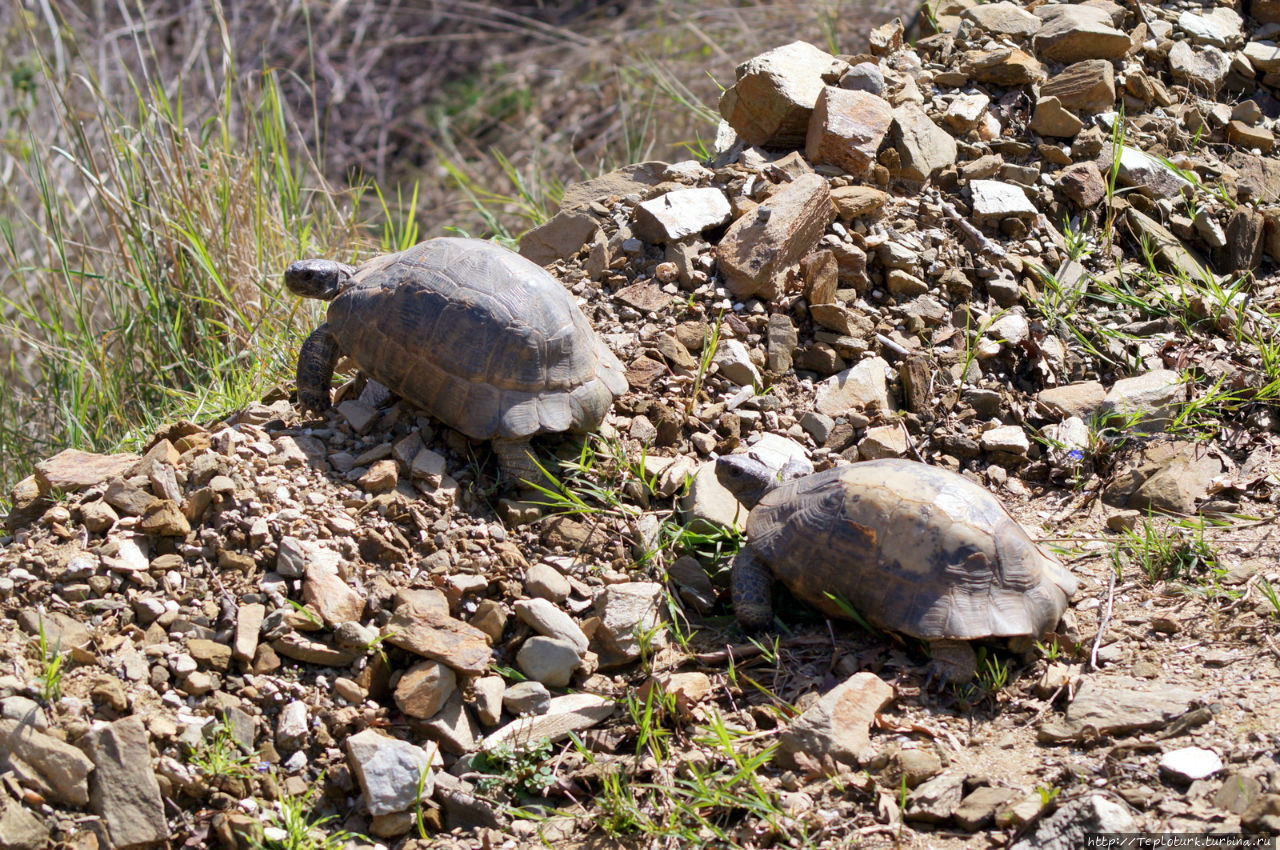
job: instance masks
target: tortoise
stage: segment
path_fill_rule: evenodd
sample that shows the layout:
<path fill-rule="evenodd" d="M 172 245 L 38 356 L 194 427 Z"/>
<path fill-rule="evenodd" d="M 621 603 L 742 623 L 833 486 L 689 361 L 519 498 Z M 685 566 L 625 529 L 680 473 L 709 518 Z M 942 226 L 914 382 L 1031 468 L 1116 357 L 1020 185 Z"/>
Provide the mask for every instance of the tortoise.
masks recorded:
<path fill-rule="evenodd" d="M 477 239 L 436 238 L 397 253 L 378 256 L 357 267 L 319 258 L 293 262 L 284 273 L 285 286 L 296 295 L 330 300 L 326 321 L 310 334 L 300 349 L 297 371 L 298 403 L 305 410 L 323 412 L 331 407 L 330 382 L 339 355 L 350 356 L 361 371 L 433 417 L 474 440 L 490 440 L 504 472 L 516 479 L 540 480 L 529 454 L 529 438 L 544 432 L 589 432 L 599 425 L 615 397 L 628 390 L 623 366 L 598 336 L 565 287 L 540 266 L 496 244 Z"/>
<path fill-rule="evenodd" d="M 1054 630 L 1078 586 L 1074 576 L 1035 542 L 989 491 L 954 472 L 903 459 L 866 460 L 787 480 L 789 467 L 778 473 L 750 454 L 720 456 L 715 470 L 720 481 L 751 510 L 746 523 L 748 542 L 732 562 L 731 593 L 737 619 L 749 632 L 766 628 L 774 621 L 769 589 L 776 577 L 796 596 L 831 617 L 848 616 L 834 597 L 842 597 L 872 625 L 919 639 L 929 644 L 928 682 L 967 681 L 976 671 L 976 655 L 968 641 L 1003 637 L 1024 648 L 1035 638 Z"/>

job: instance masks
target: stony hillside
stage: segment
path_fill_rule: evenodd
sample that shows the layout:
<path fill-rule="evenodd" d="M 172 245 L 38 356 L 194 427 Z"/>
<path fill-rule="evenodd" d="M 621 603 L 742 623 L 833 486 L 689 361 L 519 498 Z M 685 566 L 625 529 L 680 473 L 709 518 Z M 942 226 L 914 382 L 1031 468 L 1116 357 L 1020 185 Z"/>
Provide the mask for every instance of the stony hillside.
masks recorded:
<path fill-rule="evenodd" d="M 541 442 L 545 492 L 521 499 L 490 454 L 349 370 L 333 414 L 302 418 L 288 387 L 216 421 L 172 423 L 139 455 L 58 454 L 16 489 L 1 557 L 0 844 L 6 847 L 290 846 L 960 846 L 1075 847 L 1086 831 L 1280 832 L 1280 568 L 1276 561 L 1280 376 L 1280 162 L 1273 150 L 1280 78 L 1280 3 L 1124 5 L 1098 0 L 1082 4 L 940 3 L 931 10 L 939 32 L 906 44 L 900 24 L 874 30 L 869 54 L 835 56 L 807 43 L 789 43 L 744 62 L 719 105 L 725 120 L 712 161 L 643 162 L 567 189 L 558 215 L 523 238 L 520 251 L 561 279 L 626 366 L 631 387 L 593 438 Z M 984 645 L 975 681 L 925 688 L 926 646 L 820 615 L 779 593 L 779 632 L 751 642 L 736 625 L 724 586 L 745 511 L 715 480 L 712 458 L 740 450 L 821 468 L 898 456 L 957 471 L 988 488 L 1082 583 L 1060 630 L 1025 653 Z M 298 839 L 305 812 L 319 821 L 308 845 Z"/>

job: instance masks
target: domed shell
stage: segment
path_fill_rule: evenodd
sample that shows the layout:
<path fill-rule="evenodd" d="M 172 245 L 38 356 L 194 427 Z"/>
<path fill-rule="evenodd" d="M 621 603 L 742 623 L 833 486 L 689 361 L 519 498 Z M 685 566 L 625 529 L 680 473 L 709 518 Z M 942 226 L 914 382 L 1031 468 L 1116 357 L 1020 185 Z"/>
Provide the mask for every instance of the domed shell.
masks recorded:
<path fill-rule="evenodd" d="M 541 432 L 590 431 L 600 424 L 614 397 L 627 390 L 623 366 L 596 334 L 569 292 L 543 269 L 515 253 L 483 240 L 443 238 L 426 241 L 405 251 L 373 259 L 356 270 L 352 284 L 332 301 L 326 318 L 341 348 L 366 374 L 445 423 L 474 439 L 521 439 Z"/>
<path fill-rule="evenodd" d="M 1077 586 L 1076 578 L 1037 545 L 992 494 L 958 474 L 911 461 L 889 459 L 856 463 L 786 482 L 767 494 L 748 516 L 747 534 L 754 551 L 794 594 L 830 616 L 844 617 L 842 610 L 827 594 L 842 596 L 873 625 L 926 640 L 1037 636 L 1055 628 Z"/>

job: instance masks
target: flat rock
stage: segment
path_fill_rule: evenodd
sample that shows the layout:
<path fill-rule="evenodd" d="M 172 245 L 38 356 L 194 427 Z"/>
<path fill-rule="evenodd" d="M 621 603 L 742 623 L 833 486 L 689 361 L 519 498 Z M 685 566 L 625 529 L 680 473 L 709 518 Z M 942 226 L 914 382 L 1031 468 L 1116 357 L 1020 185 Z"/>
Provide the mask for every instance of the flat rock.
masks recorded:
<path fill-rule="evenodd" d="M 888 362 L 878 357 L 863 359 L 857 364 L 819 383 L 815 396 L 814 407 L 820 413 L 831 416 L 842 416 L 853 410 L 862 411 L 889 411 L 889 404 L 886 373 Z"/>
<path fill-rule="evenodd" d="M 1033 37 L 1033 44 L 1037 57 L 1042 60 L 1067 64 L 1087 59 L 1116 59 L 1124 56 L 1131 46 L 1130 37 L 1125 33 L 1115 29 L 1107 12 L 1100 7 L 1069 4 L 1039 7 L 1033 11 L 1044 23 Z"/>
<path fill-rule="evenodd" d="M 961 772 L 952 770 L 940 774 L 917 786 L 907 797 L 903 818 L 910 822 L 941 823 L 949 820 L 963 798 L 965 776 Z"/>
<path fill-rule="evenodd" d="M 644 195 L 651 188 L 664 181 L 668 163 L 660 161 L 650 161 L 626 166 L 595 178 L 570 184 L 565 188 L 560 204 L 561 211 L 570 211 L 585 208 L 596 202 L 603 202 L 613 197 L 621 198 L 633 194 Z"/>
<path fill-rule="evenodd" d="M 671 295 L 665 292 L 657 281 L 650 279 L 646 279 L 619 289 L 613 296 L 616 301 L 644 314 L 656 313 L 670 304 L 672 299 Z"/>
<path fill-rule="evenodd" d="M 506 688 L 501 698 L 502 706 L 514 716 L 537 715 L 546 714 L 550 707 L 552 697 L 546 685 L 538 681 L 525 681 L 515 683 Z"/>
<path fill-rule="evenodd" d="M 1014 87 L 1026 85 L 1040 81 L 1045 78 L 1045 72 L 1040 62 L 1031 54 L 1016 48 L 1001 48 L 996 50 L 974 51 L 965 54 L 959 67 L 966 76 L 975 81 L 1005 87 Z"/>
<path fill-rule="evenodd" d="M 965 9 L 961 15 L 962 18 L 972 21 L 988 33 L 1012 36 L 1032 36 L 1042 27 L 1042 21 L 1034 15 L 1024 10 L 1020 5 L 1003 0 L 999 2 L 979 4 Z"/>
<path fill-rule="evenodd" d="M 1171 75 L 1175 81 L 1180 82 L 1199 95 L 1211 97 L 1215 95 L 1224 83 L 1231 66 L 1231 58 L 1218 48 L 1210 45 L 1199 45 L 1195 46 L 1183 41 L 1178 41 L 1169 49 L 1168 60 Z"/>
<path fill-rule="evenodd" d="M 989 223 L 1009 217 L 1032 218 L 1039 214 L 1038 208 L 1031 201 L 1021 187 L 1014 184 L 993 180 L 974 180 L 969 184 L 972 193 L 974 218 L 981 223 Z"/>
<path fill-rule="evenodd" d="M 1067 166 L 1058 175 L 1058 186 L 1061 192 L 1078 207 L 1084 209 L 1091 209 L 1103 200 L 1107 191 L 1107 185 L 1095 162 L 1088 161 Z"/>
<path fill-rule="evenodd" d="M 1244 42 L 1243 18 L 1234 10 L 1226 7 L 1218 7 L 1198 12 L 1187 10 L 1182 12 L 1177 19 L 1177 26 L 1193 43 L 1208 45 L 1223 49 L 1233 49 Z"/>
<path fill-rule="evenodd" d="M 159 785 L 153 770 L 147 729 L 138 717 L 128 717 L 95 726 L 86 737 L 85 750 L 94 763 L 91 787 L 91 807 L 105 822 L 113 848 L 136 848 L 149 847 L 165 841 L 169 832 Z"/>
<path fill-rule="evenodd" d="M 1033 131 L 1041 135 L 1062 138 L 1074 137 L 1083 127 L 1083 122 L 1071 112 L 1066 109 L 1057 97 L 1043 96 L 1037 100 L 1030 127 Z"/>
<path fill-rule="evenodd" d="M 856 765 L 870 745 L 869 729 L 877 713 L 894 698 L 893 688 L 873 673 L 860 672 L 854 675 L 819 698 L 817 702 L 792 722 L 779 738 L 779 757 L 786 763 L 795 763 L 798 753 L 821 764 L 831 760 Z"/>
<path fill-rule="evenodd" d="M 1186 786 L 1196 780 L 1207 778 L 1221 771 L 1224 766 L 1221 758 L 1212 750 L 1194 746 L 1177 749 L 1164 754 L 1161 758 L 1158 766 L 1162 776 L 1169 780 Z"/>
<path fill-rule="evenodd" d="M 719 112 L 747 145 L 799 148 L 804 144 L 812 111 L 825 85 L 836 81 L 849 66 L 833 56 L 805 42 L 797 41 L 763 53 L 736 67 L 736 81 L 723 94 L 719 102 Z"/>
<path fill-rule="evenodd" d="M 709 461 L 700 465 L 694 474 L 688 490 L 681 500 L 681 513 L 686 522 L 695 521 L 709 522 L 727 528 L 744 527 L 748 511 L 716 478 L 714 461 Z"/>
<path fill-rule="evenodd" d="M 633 230 L 637 236 L 648 241 L 657 243 L 677 241 L 727 223 L 731 216 L 730 203 L 722 190 L 712 187 L 675 190 L 643 202 L 635 208 Z"/>
<path fill-rule="evenodd" d="M 4 794 L 0 798 L 0 850 L 42 850 L 49 845 L 50 832 L 48 827 L 35 815 L 29 811 L 19 802 Z"/>
<path fill-rule="evenodd" d="M 303 601 L 318 613 L 327 626 L 332 628 L 341 623 L 360 620 L 365 607 L 365 598 L 349 586 L 332 563 L 316 560 L 307 565 L 302 590 Z"/>
<path fill-rule="evenodd" d="M 1063 418 L 1076 417 L 1087 419 L 1101 406 L 1106 396 L 1106 388 L 1098 381 L 1083 381 L 1039 391 L 1037 401 L 1051 412 Z"/>
<path fill-rule="evenodd" d="M 870 215 L 880 210 L 889 198 L 888 193 L 870 186 L 855 185 L 835 187 L 830 190 L 830 197 L 835 205 L 838 217 L 842 220 L 847 221 L 862 216 Z"/>
<path fill-rule="evenodd" d="M 103 455 L 72 449 L 67 449 L 50 458 L 36 463 L 35 477 L 43 493 L 57 492 L 64 493 L 76 492 L 100 484 L 113 478 L 126 475 L 141 459 L 139 455 L 126 453 Z"/>
<path fill-rule="evenodd" d="M 1260 40 L 1247 42 L 1242 52 L 1256 70 L 1266 72 L 1280 71 L 1280 45 L 1273 41 Z"/>
<path fill-rule="evenodd" d="M 449 615 L 447 602 L 441 593 L 430 591 L 411 593 L 401 593 L 402 603 L 398 605 L 383 632 L 388 642 L 421 656 L 441 661 L 461 673 L 479 675 L 486 672 L 493 656 L 488 636 L 482 631 Z"/>
<path fill-rule="evenodd" d="M 1064 108 L 1078 110 L 1084 113 L 1097 113 L 1115 108 L 1116 95 L 1114 67 L 1110 61 L 1093 59 L 1073 63 L 1045 81 L 1040 90 L 1041 97 L 1056 97 Z"/>
<path fill-rule="evenodd" d="M 573 257 L 591 240 L 599 228 L 599 223 L 593 214 L 579 210 L 563 209 L 541 225 L 526 232 L 520 239 L 519 252 L 525 258 L 544 266 L 559 260 Z"/>
<path fill-rule="evenodd" d="M 570 734 L 588 729 L 608 718 L 615 711 L 615 704 L 611 699 L 591 694 L 582 693 L 556 697 L 551 700 L 546 714 L 518 719 L 502 727 L 485 738 L 480 745 L 482 749 L 491 749 L 498 744 L 511 741 L 533 741 L 545 738 L 554 743 L 566 739 Z"/>
<path fill-rule="evenodd" d="M 405 811 L 416 805 L 420 799 L 428 799 L 434 792 L 434 775 L 440 763 L 440 757 L 437 745 L 429 742 L 423 747 L 385 735 L 372 729 L 367 729 L 347 738 L 343 744 L 349 763 L 359 782 L 369 813 L 376 816 Z M 417 796 L 421 785 L 422 797 Z"/>
<path fill-rule="evenodd" d="M 579 657 L 587 652 L 589 645 L 588 639 L 575 619 L 549 600 L 541 598 L 517 600 L 512 607 L 518 619 L 530 626 L 540 635 L 560 640 L 572 646 Z"/>
<path fill-rule="evenodd" d="M 1178 372 L 1171 370 L 1154 370 L 1145 374 L 1119 380 L 1112 387 L 1104 398 L 1101 409 L 1103 413 L 1129 417 L 1138 417 L 1137 427 L 1147 430 L 1159 430 L 1168 422 L 1172 407 L 1185 393 L 1184 380 Z"/>
<path fill-rule="evenodd" d="M 23 722 L 7 719 L 0 721 L 0 770 L 11 771 L 25 784 L 35 789 L 52 801 L 76 808 L 84 807 L 90 802 L 89 775 L 94 768 L 94 762 L 76 747 L 42 732 Z"/>
<path fill-rule="evenodd" d="M 1160 464 L 1154 472 L 1150 472 L 1127 500 L 1126 507 L 1146 511 L 1161 511 L 1187 515 L 1196 513 L 1197 505 L 1208 498 L 1213 482 L 1226 472 L 1222 461 L 1203 444 L 1187 444 L 1180 449 L 1176 455 Z"/>
<path fill-rule="evenodd" d="M 1099 735 L 1125 735 L 1136 731 L 1160 728 L 1192 707 L 1193 703 L 1202 699 L 1202 695 L 1188 688 L 1121 677 L 1090 676 L 1083 679 L 1075 697 L 1061 721 L 1044 721 L 1039 730 L 1039 740 L 1050 743 L 1085 739 Z"/>
<path fill-rule="evenodd" d="M 1165 268 L 1180 272 L 1195 281 L 1203 281 L 1214 280 L 1214 276 L 1205 262 L 1170 231 L 1157 221 L 1135 209 L 1131 208 L 1126 211 L 1126 220 L 1136 239 L 1144 240 L 1153 247 L 1157 263 Z"/>
<path fill-rule="evenodd" d="M 716 249 L 716 258 L 728 288 L 739 299 L 756 295 L 772 299 L 779 291 L 779 277 L 811 251 L 836 215 L 826 180 L 817 174 L 804 174 L 774 193 L 765 203 L 741 216 L 731 224 Z"/>
<path fill-rule="evenodd" d="M 963 798 L 952 814 L 952 818 L 959 827 L 970 832 L 974 832 L 987 826 L 994 818 L 996 811 L 1019 796 L 1017 790 L 996 786 L 983 786 L 975 789 Z"/>
<path fill-rule="evenodd" d="M 47 649 L 56 652 L 62 652 L 88 645 L 93 637 L 92 632 L 76 618 L 58 611 L 43 611 L 27 608 L 18 612 L 17 619 L 19 627 L 28 634 L 36 636 L 43 630 L 44 638 Z"/>
<path fill-rule="evenodd" d="M 742 341 L 734 339 L 721 340 L 713 357 L 713 362 L 724 377 L 738 386 L 751 387 L 758 386 L 761 382 L 761 377 L 751 357 L 750 352 Z"/>

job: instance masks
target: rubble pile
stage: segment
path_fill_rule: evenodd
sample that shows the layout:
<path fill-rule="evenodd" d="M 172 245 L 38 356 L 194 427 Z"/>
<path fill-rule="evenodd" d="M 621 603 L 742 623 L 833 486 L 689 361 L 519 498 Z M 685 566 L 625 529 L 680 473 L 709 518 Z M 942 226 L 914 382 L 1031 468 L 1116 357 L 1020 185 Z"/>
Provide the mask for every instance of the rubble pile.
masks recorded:
<path fill-rule="evenodd" d="M 737 763 L 705 741 L 707 727 L 725 729 L 739 757 L 767 754 L 755 778 L 777 815 L 721 804 L 702 837 L 752 847 L 796 841 L 966 847 L 977 833 L 1018 846 L 1067 846 L 1085 831 L 1276 832 L 1280 824 L 1278 603 L 1272 603 L 1280 414 L 1280 160 L 1272 150 L 1280 103 L 1280 3 L 937 3 L 927 10 L 938 32 L 908 43 L 898 22 L 873 30 L 870 55 L 840 57 L 798 41 L 745 61 L 719 104 L 724 123 L 705 161 L 643 162 L 566 188 L 558 214 L 522 238 L 519 250 L 562 280 L 627 367 L 630 387 L 596 437 L 542 446 L 550 480 L 541 493 L 515 493 L 487 452 L 354 376 L 325 420 L 302 419 L 284 390 L 214 423 L 174 422 L 137 454 L 58 453 L 15 489 L 1 556 L 0 846 L 246 846 L 282 837 L 280 801 L 303 800 L 339 828 L 390 846 L 509 846 L 602 837 L 643 843 L 645 830 L 619 816 L 615 784 L 679 789 L 678 777 Z M 1074 646 L 1045 647 L 1031 660 L 993 654 L 978 685 L 939 693 L 923 691 L 919 648 L 785 608 L 794 630 L 769 651 L 746 642 L 729 615 L 723 573 L 746 512 L 714 479 L 714 456 L 748 448 L 780 466 L 795 459 L 820 469 L 861 459 L 905 456 L 965 473 L 997 493 L 1036 536 L 1060 548 L 1085 587 L 1073 609 Z M 1145 574 L 1133 542 L 1166 528 L 1151 512 L 1215 519 L 1225 531 L 1209 558 L 1204 527 L 1185 573 Z"/>

